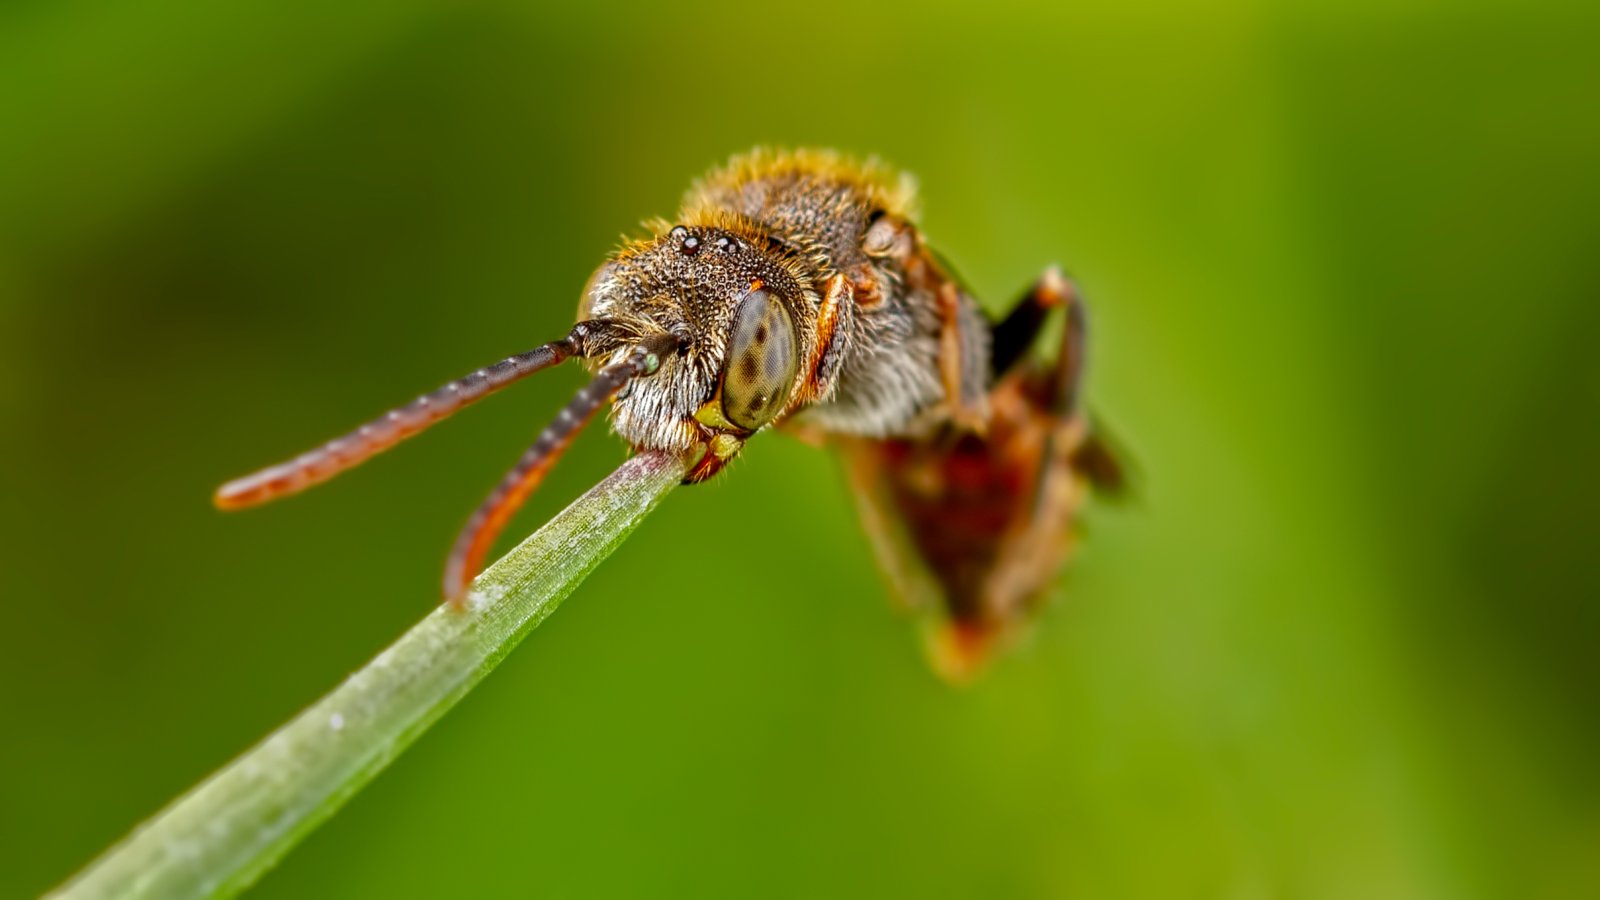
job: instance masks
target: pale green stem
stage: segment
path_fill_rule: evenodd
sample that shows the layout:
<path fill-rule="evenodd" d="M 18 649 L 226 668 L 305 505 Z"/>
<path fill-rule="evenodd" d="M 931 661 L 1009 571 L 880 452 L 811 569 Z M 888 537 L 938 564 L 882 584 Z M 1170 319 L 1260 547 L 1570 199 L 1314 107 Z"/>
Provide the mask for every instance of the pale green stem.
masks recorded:
<path fill-rule="evenodd" d="M 623 540 L 686 471 L 684 462 L 666 454 L 644 453 L 633 457 L 475 580 L 466 612 L 441 606 L 320 701 L 150 819 L 56 891 L 63 898 L 228 896 L 247 888 L 311 830 L 324 821 L 485 676 Z"/>

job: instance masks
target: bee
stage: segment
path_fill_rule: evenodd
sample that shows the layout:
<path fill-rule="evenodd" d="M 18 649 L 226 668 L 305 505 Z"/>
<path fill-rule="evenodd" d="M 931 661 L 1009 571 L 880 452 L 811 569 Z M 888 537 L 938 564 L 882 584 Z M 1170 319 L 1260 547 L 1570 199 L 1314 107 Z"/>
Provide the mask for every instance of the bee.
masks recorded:
<path fill-rule="evenodd" d="M 903 605 L 921 615 L 934 668 L 953 679 L 973 673 L 1028 622 L 1075 544 L 1078 514 L 1091 487 L 1116 492 L 1123 480 L 1115 456 L 1093 431 L 1081 403 L 1087 317 L 1074 285 L 1053 268 L 1046 271 L 1003 318 L 991 322 L 947 264 L 927 245 L 917 225 L 913 182 L 875 162 L 856 163 L 828 151 L 757 152 L 734 159 L 693 186 L 675 221 L 648 221 L 649 237 L 624 244 L 595 271 L 581 294 L 577 323 L 564 337 L 482 368 L 300 456 L 222 485 L 214 497 L 220 509 L 239 509 L 297 492 L 344 472 L 491 393 L 569 359 L 580 359 L 594 374 L 470 517 L 447 558 L 443 595 L 459 605 L 496 537 L 587 422 L 609 403 L 612 429 L 635 450 L 666 451 L 686 458 L 686 484 L 707 481 L 728 465 L 755 434 L 775 427 L 840 448 L 871 544 Z M 1065 319 L 1052 360 L 1037 360 L 1031 351 L 1053 311 Z"/>

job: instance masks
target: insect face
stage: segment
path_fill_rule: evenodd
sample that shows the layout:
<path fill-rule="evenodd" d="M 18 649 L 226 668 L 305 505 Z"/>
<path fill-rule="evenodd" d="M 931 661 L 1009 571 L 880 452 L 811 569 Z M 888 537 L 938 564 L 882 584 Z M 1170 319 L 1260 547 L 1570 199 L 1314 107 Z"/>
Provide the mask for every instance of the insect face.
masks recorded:
<path fill-rule="evenodd" d="M 579 309 L 580 319 L 612 323 L 619 334 L 667 333 L 679 336 L 681 351 L 664 359 L 656 376 L 636 382 L 615 404 L 614 429 L 635 447 L 683 452 L 704 445 L 706 453 L 690 478 L 702 481 L 735 455 L 749 436 L 774 420 L 802 397 L 804 384 L 800 370 L 815 341 L 817 295 L 784 255 L 750 229 L 676 226 L 654 239 L 626 247 L 594 273 Z M 613 362 L 628 350 L 624 340 L 612 352 L 599 355 L 595 362 Z"/>

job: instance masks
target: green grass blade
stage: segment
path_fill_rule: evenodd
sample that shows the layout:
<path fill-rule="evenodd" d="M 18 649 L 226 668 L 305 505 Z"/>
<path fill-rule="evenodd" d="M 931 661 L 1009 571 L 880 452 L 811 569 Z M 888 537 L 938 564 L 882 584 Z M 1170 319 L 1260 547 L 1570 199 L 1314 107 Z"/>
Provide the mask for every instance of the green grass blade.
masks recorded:
<path fill-rule="evenodd" d="M 249 886 L 307 834 L 339 808 L 488 673 L 626 538 L 684 473 L 684 462 L 660 453 L 635 455 L 475 580 L 466 614 L 441 606 L 320 701 L 136 829 L 51 895 L 60 898 L 229 896 Z"/>

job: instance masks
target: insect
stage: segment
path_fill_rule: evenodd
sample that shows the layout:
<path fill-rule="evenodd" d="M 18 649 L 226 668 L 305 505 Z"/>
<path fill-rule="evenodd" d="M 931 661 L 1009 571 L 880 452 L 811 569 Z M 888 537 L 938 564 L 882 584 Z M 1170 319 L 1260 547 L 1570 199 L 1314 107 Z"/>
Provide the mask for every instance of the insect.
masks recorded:
<path fill-rule="evenodd" d="M 1091 486 L 1115 491 L 1123 480 L 1114 456 L 1092 430 L 1081 405 L 1086 319 L 1074 286 L 1053 269 L 1046 271 L 1004 318 L 992 323 L 915 226 L 912 182 L 875 163 L 856 164 L 827 151 L 755 151 L 716 170 L 692 188 L 675 222 L 649 221 L 649 237 L 624 244 L 594 272 L 580 299 L 578 322 L 565 336 L 467 375 L 307 453 L 221 486 L 214 499 L 223 510 L 251 506 L 306 489 L 358 464 L 477 400 L 564 360 L 579 358 L 595 373 L 467 521 L 449 555 L 444 574 L 444 597 L 459 603 L 499 532 L 587 422 L 609 403 L 613 430 L 634 448 L 675 452 L 690 460 L 687 484 L 715 477 L 757 432 L 778 426 L 841 449 L 871 544 L 905 605 L 923 615 L 935 668 L 953 678 L 973 672 L 1027 622 L 1074 544 L 1077 514 Z M 1030 351 L 1054 309 L 1066 320 L 1052 362 L 1037 361 Z"/>

